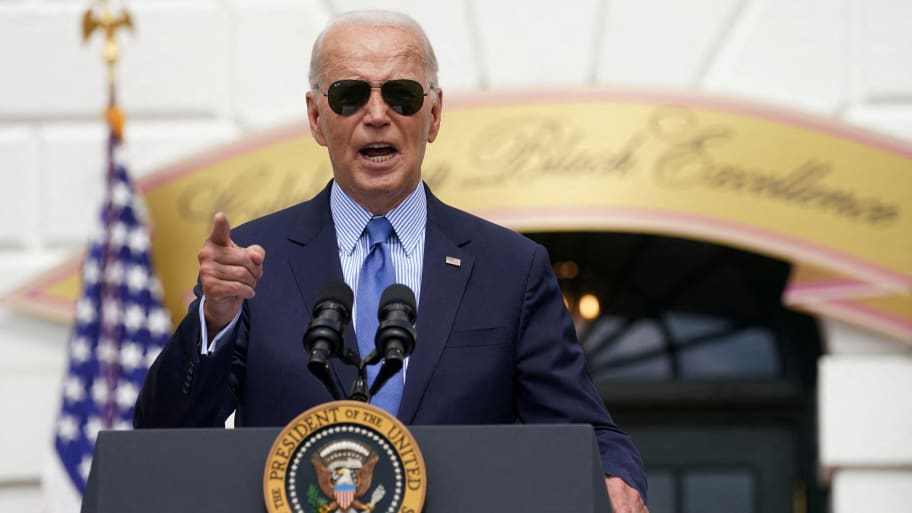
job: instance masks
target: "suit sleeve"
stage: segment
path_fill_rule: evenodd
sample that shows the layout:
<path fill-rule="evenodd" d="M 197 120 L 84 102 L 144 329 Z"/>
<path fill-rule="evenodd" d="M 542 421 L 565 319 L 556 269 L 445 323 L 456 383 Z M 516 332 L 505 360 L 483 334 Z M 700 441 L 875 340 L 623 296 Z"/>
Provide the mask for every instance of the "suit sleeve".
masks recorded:
<path fill-rule="evenodd" d="M 246 301 L 236 325 L 219 343 L 216 351 L 206 355 L 200 355 L 201 328 L 198 313 L 200 303 L 198 299 L 190 305 L 188 313 L 181 322 L 149 370 L 137 401 L 134 413 L 134 428 L 222 427 L 230 414 L 234 411 L 244 375 L 249 318 Z"/>
<path fill-rule="evenodd" d="M 517 343 L 516 408 L 521 421 L 533 423 L 590 423 L 595 430 L 605 475 L 619 477 L 639 492 L 645 503 L 646 497 L 646 480 L 641 457 L 631 438 L 617 427 L 607 411 L 591 380 L 582 349 L 576 338 L 574 326 L 565 306 L 556 278 L 551 269 L 547 253 L 543 247 L 536 245 L 527 278 L 520 321 L 519 339 Z"/>

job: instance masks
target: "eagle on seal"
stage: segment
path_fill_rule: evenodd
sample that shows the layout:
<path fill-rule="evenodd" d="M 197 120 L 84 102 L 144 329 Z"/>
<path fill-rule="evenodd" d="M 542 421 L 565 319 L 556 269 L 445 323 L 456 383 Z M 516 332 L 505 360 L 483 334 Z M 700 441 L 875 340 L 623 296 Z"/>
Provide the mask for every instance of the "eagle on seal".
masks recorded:
<path fill-rule="evenodd" d="M 374 469 L 379 459 L 378 455 L 363 445 L 352 440 L 344 440 L 331 443 L 318 451 L 311 460 L 315 470 L 319 488 L 325 496 L 333 499 L 331 502 L 321 507 L 318 513 L 329 513 L 333 511 L 348 512 L 352 508 L 359 512 L 373 510 L 377 502 L 382 499 L 385 491 L 381 485 L 376 488 L 368 503 L 361 502 L 371 486 Z"/>

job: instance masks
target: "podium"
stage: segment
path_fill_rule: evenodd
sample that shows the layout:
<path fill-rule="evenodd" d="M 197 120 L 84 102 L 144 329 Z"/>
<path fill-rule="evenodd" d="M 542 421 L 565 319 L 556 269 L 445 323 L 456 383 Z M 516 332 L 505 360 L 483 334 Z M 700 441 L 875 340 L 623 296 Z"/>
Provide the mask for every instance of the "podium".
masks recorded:
<path fill-rule="evenodd" d="M 611 512 L 593 431 L 589 425 L 505 425 L 501 426 L 409 426 L 421 450 L 426 464 L 428 486 L 424 513 L 566 513 Z M 263 495 L 263 475 L 267 454 L 281 428 L 239 428 L 235 429 L 188 429 L 104 431 L 99 434 L 81 513 L 266 513 Z"/>

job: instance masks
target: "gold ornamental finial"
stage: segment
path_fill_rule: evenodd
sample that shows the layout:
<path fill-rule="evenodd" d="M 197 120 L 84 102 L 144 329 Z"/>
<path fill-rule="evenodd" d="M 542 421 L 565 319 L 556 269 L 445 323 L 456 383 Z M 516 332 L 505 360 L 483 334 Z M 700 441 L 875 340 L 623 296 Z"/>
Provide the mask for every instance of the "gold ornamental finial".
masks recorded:
<path fill-rule="evenodd" d="M 83 15 L 82 24 L 83 43 L 86 43 L 97 29 L 101 29 L 105 37 L 102 53 L 107 65 L 108 73 L 109 97 L 109 104 L 105 112 L 105 119 L 119 139 L 122 138 L 124 119 L 123 113 L 116 105 L 115 85 L 116 79 L 116 65 L 120 55 L 120 48 L 116 37 L 119 30 L 124 27 L 134 30 L 131 16 L 125 9 L 121 9 L 119 13 L 115 13 L 108 0 L 94 0 L 92 6 L 87 9 Z"/>

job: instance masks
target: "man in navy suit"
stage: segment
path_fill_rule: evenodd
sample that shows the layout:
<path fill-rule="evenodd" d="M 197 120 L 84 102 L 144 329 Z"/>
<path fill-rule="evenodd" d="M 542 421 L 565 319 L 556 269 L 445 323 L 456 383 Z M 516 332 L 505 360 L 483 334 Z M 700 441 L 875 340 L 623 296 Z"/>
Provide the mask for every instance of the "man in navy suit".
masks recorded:
<path fill-rule="evenodd" d="M 351 13 L 334 20 L 315 41 L 307 102 L 310 127 L 315 140 L 328 149 L 334 180 L 313 199 L 231 230 L 225 215 L 216 214 L 211 234 L 200 251 L 198 298 L 149 372 L 136 407 L 136 427 L 221 426 L 233 410 L 237 426 L 284 425 L 302 411 L 332 399 L 322 385 L 306 371 L 308 357 L 300 343 L 319 287 L 331 280 L 343 280 L 358 292 L 362 264 L 373 249 L 365 226 L 378 217 L 392 229 L 382 242 L 395 270 L 395 280 L 414 289 L 418 303 L 417 345 L 402 375 L 392 378 L 400 393 L 388 409 L 408 424 L 590 423 L 595 427 L 610 497 L 616 512 L 644 512 L 645 478 L 640 457 L 630 438 L 616 427 L 593 386 L 545 249 L 522 236 L 441 203 L 420 180 L 426 144 L 435 140 L 440 126 L 443 95 L 437 81 L 437 61 L 422 28 L 402 14 L 375 11 Z M 354 369 L 333 361 L 334 378 L 343 390 L 354 380 Z M 345 341 L 356 352 L 359 334 L 347 326 Z"/>

